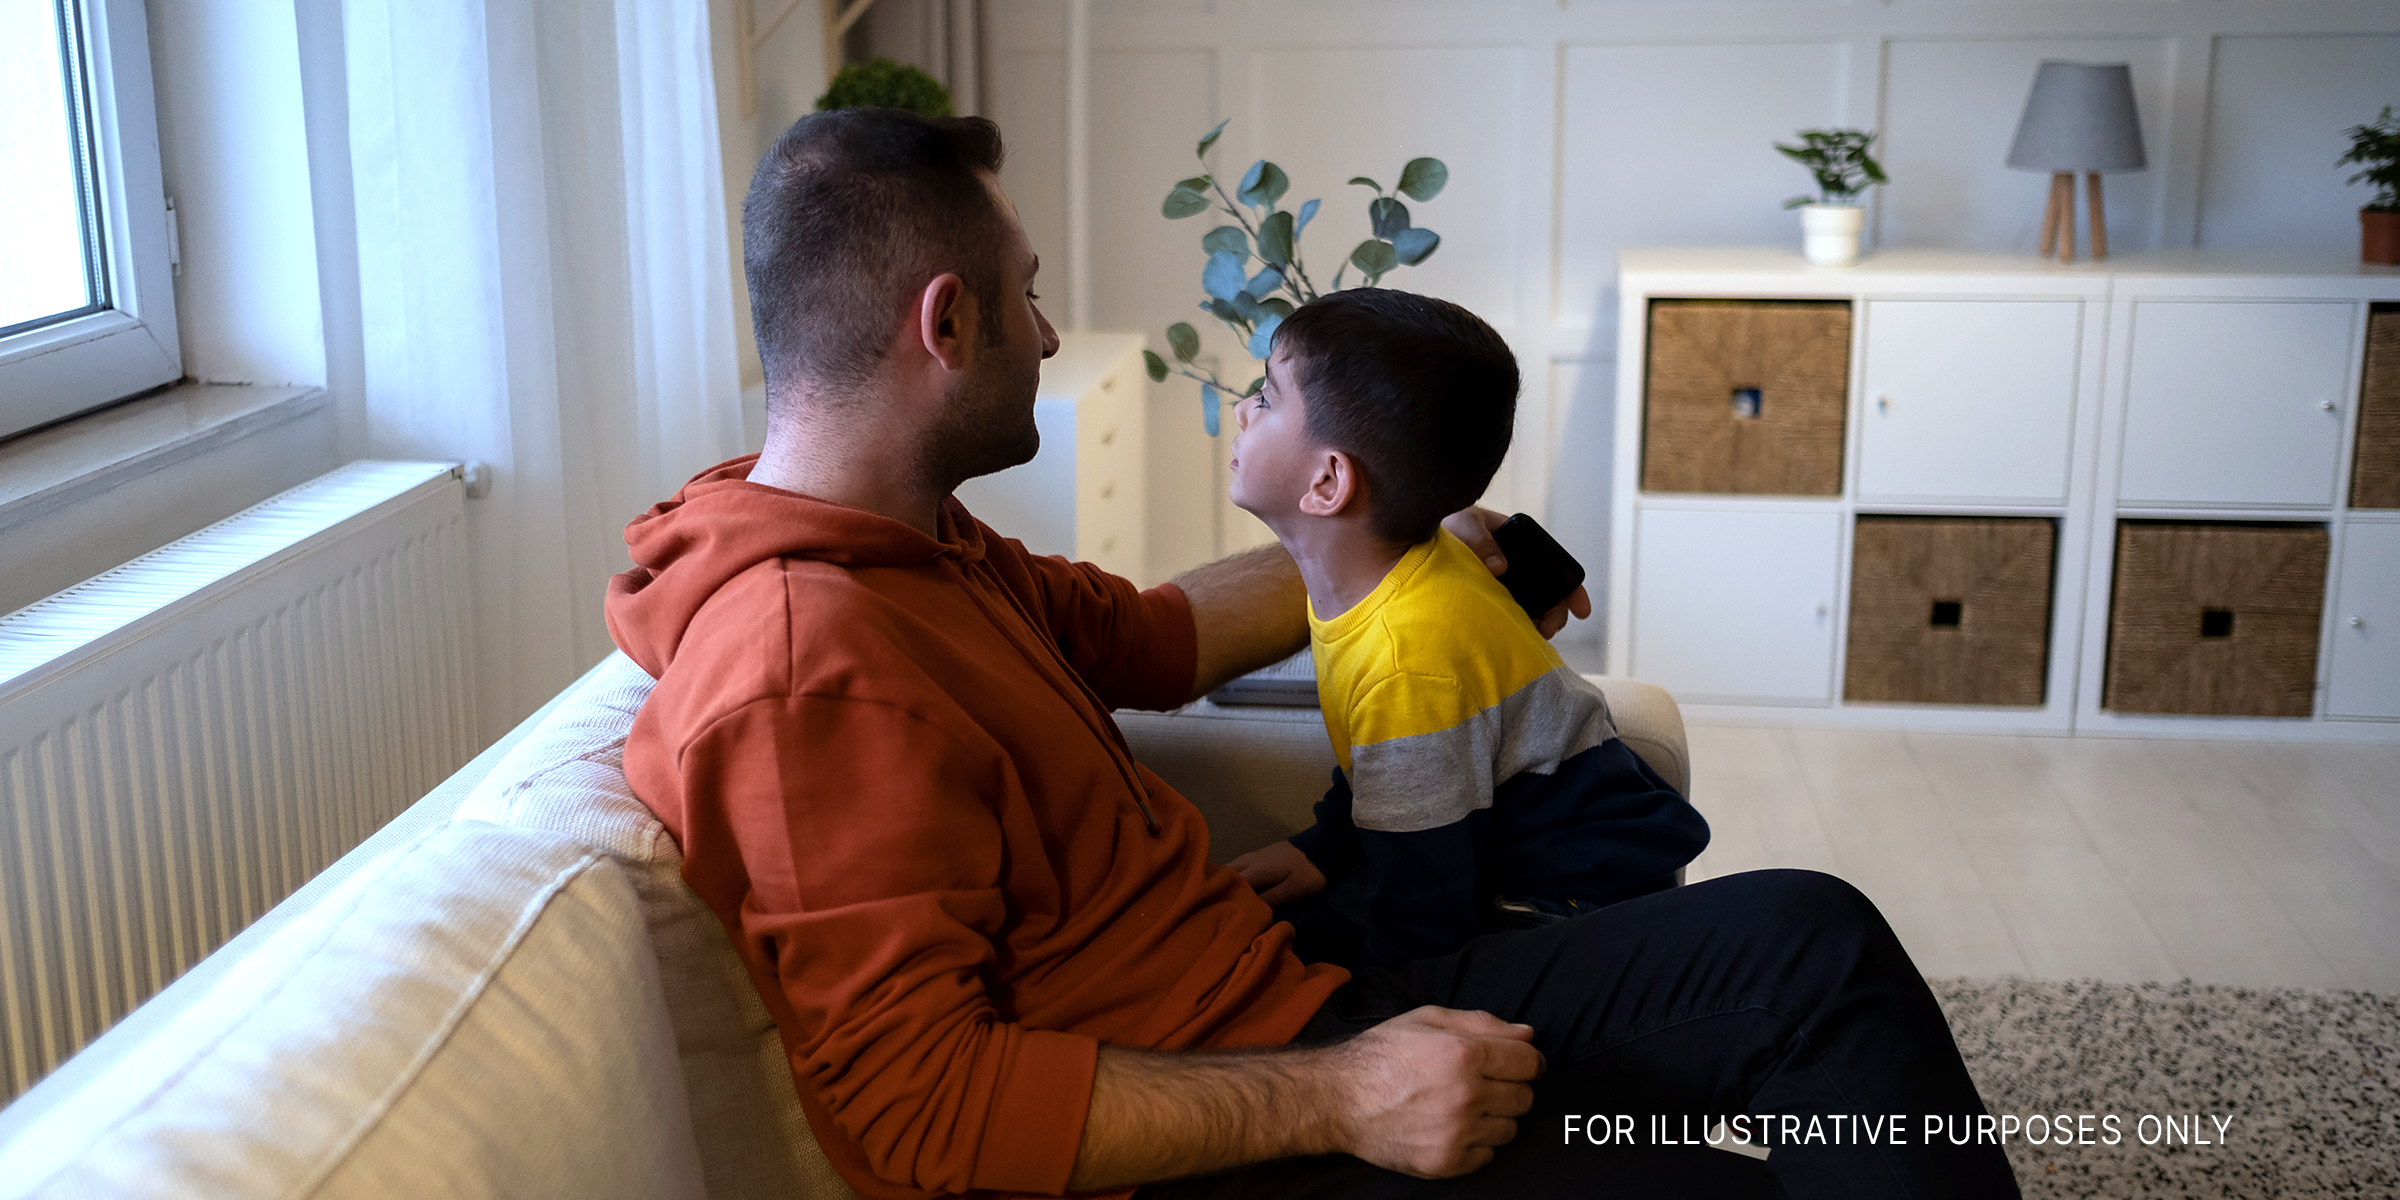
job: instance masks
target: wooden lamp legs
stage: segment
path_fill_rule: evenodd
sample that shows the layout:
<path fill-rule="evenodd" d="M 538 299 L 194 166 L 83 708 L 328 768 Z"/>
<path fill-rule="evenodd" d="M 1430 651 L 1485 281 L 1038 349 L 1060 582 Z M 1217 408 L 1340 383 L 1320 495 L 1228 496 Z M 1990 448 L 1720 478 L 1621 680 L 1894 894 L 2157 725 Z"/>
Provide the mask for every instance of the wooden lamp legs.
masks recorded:
<path fill-rule="evenodd" d="M 2062 262 L 2074 262 L 2076 254 L 2075 183 L 2073 172 L 2059 171 L 2052 174 L 2041 242 L 2043 257 L 2059 257 Z M 2090 222 L 2093 257 L 2095 261 L 2107 258 L 2107 247 L 2101 177 L 2097 171 L 2086 174 L 2086 187 L 2091 214 Z"/>
<path fill-rule="evenodd" d="M 2087 172 L 2086 177 L 2087 198 L 2090 211 L 2090 232 L 2092 248 L 2092 256 L 2095 261 L 2105 259 L 2108 254 L 2101 176 L 2099 172 Z"/>
<path fill-rule="evenodd" d="M 2059 222 L 2060 196 L 2059 186 L 2062 175 L 2053 173 L 2047 195 L 2046 206 L 2040 243 L 2042 257 L 2055 257 Z"/>

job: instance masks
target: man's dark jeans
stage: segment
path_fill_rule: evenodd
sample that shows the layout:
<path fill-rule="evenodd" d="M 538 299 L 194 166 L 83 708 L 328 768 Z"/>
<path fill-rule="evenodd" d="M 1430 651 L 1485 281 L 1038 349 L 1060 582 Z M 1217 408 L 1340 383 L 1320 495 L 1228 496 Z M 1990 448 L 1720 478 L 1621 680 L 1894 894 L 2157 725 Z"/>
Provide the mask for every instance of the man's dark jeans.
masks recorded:
<path fill-rule="evenodd" d="M 1935 1000 L 1874 904 L 1842 880 L 1808 871 L 1767 871 L 1730 876 L 1634 899 L 1547 928 L 1481 937 L 1455 955 L 1358 975 L 1319 1011 L 1297 1042 L 1335 1042 L 1423 1004 L 1483 1011 L 1530 1025 L 1549 1066 L 1515 1138 L 1483 1170 L 1452 1180 L 1421 1181 L 1342 1156 L 1286 1160 L 1222 1175 L 1141 1189 L 1142 1200 L 1232 1197 L 1624 1197 L 1981 1198 L 2019 1195 L 2001 1148 L 1925 1136 L 1927 1115 L 1947 1117 L 1949 1130 L 1985 1111 Z M 1707 1122 L 1737 1114 L 1795 1116 L 1802 1140 L 1774 1139 L 1767 1163 L 1704 1146 L 1657 1144 L 1655 1117 L 1669 1138 L 1699 1140 Z M 1594 1144 L 1590 1122 L 1607 1121 L 1610 1136 L 1624 1128 L 1619 1116 L 1632 1117 L 1633 1143 Z M 1866 1117 L 1879 1136 L 1869 1145 L 1852 1117 Z M 1812 1116 L 1824 1140 L 1806 1139 Z M 1895 1116 L 1905 1145 L 1890 1136 Z"/>

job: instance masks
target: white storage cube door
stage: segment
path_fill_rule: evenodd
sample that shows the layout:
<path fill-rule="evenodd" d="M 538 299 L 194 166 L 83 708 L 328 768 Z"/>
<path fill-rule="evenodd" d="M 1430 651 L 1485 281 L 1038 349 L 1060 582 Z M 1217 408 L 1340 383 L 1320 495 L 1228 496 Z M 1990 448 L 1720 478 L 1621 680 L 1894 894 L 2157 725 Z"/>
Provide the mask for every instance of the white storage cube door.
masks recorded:
<path fill-rule="evenodd" d="M 2124 503 L 2325 506 L 2332 504 L 2348 393 L 2347 372 L 2358 308 L 2349 303 L 2152 301 L 2135 304 L 2119 499 Z"/>
<path fill-rule="evenodd" d="M 2063 503 L 2067 494 L 2079 355 L 2081 304 L 2076 301 L 1871 301 L 1867 306 L 1859 491 L 1862 499 Z"/>
<path fill-rule="evenodd" d="M 2332 640 L 2331 675 L 2325 711 L 2332 716 L 2400 718 L 2400 523 L 2359 522 L 2345 530 Z"/>
<path fill-rule="evenodd" d="M 1841 517 L 1833 512 L 1643 510 L 1637 519 L 1631 673 L 1690 701 L 1820 704 L 1830 701 Z"/>

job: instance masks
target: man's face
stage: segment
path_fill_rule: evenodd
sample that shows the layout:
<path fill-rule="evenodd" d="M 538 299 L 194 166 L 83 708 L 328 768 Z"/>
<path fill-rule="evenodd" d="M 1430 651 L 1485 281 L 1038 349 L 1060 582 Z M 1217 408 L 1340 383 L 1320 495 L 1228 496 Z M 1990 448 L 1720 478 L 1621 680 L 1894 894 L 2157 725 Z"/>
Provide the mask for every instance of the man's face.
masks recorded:
<path fill-rule="evenodd" d="M 946 399 L 929 451 L 935 476 L 952 487 L 966 479 L 1002 470 L 1032 460 L 1040 445 L 1033 414 L 1042 361 L 1056 353 L 1060 339 L 1039 309 L 1032 284 L 1040 267 L 1013 209 L 994 181 L 988 181 L 1000 210 L 997 272 L 1001 282 L 996 310 L 987 312 L 973 301 L 972 329 L 961 327 L 969 363 Z"/>
<path fill-rule="evenodd" d="M 1271 524 L 1298 511 L 1299 502 L 1313 478 L 1324 449 L 1307 431 L 1305 402 L 1293 379 L 1295 373 L 1288 350 L 1278 349 L 1271 353 L 1261 390 L 1241 400 L 1236 409 L 1237 431 L 1229 465 L 1229 495 L 1235 504 Z"/>

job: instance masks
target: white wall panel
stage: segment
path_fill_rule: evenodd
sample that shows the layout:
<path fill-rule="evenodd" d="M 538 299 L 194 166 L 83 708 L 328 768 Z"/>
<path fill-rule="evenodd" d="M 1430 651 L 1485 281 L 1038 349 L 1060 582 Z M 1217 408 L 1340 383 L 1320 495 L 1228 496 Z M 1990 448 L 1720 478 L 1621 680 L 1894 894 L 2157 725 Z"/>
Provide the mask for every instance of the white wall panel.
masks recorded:
<path fill-rule="evenodd" d="M 1202 293 L 1198 279 L 1205 258 L 1198 241 L 1210 229 L 1230 220 L 1214 213 L 1172 222 L 1161 214 L 1159 204 L 1175 181 L 1200 172 L 1191 150 L 1215 121 L 1214 54 L 1200 51 L 1104 51 L 1093 54 L 1094 97 L 1139 97 L 1139 103 L 1095 103 L 1092 122 L 1094 328 L 1143 332 L 1157 352 L 1167 351 L 1161 331 L 1170 322 L 1191 320 L 1213 347 L 1228 355 L 1240 353 L 1228 333 L 1195 308 Z M 1178 380 L 1165 386 L 1172 390 L 1192 386 Z"/>
<path fill-rule="evenodd" d="M 1065 50 L 996 48 L 990 55 L 993 69 L 985 84 L 989 116 L 1001 129 L 1007 154 L 1001 182 L 1016 205 L 1033 248 L 1044 264 L 1036 286 L 1051 319 L 1063 327 L 1069 307 L 1064 123 L 1066 101 Z"/>
<path fill-rule="evenodd" d="M 1423 266 L 1397 268 L 1385 283 L 1458 302 L 1497 326 L 1518 322 L 1520 260 L 1527 247 L 1518 218 L 1526 150 L 1518 118 L 1530 55 L 1519 47 L 1261 50 L 1249 57 L 1249 101 L 1227 138 L 1227 149 L 1248 149 L 1251 155 L 1223 160 L 1229 176 L 1246 167 L 1251 157 L 1266 157 L 1285 169 L 1294 182 L 1284 208 L 1322 197 L 1326 204 L 1302 239 L 1308 274 L 1323 288 L 1347 255 L 1370 231 L 1365 211 L 1372 192 L 1343 182 L 1363 174 L 1391 188 L 1407 160 L 1428 155 L 1442 159 L 1451 170 L 1449 188 L 1428 204 L 1408 203 L 1415 221 L 1440 233 L 1444 243 Z"/>
<path fill-rule="evenodd" d="M 1880 192 L 1879 245 L 1889 247 L 1938 247 L 2036 252 L 2049 180 L 2047 173 L 2010 170 L 2004 163 L 2039 63 L 2045 59 L 2130 63 L 2150 170 L 2108 176 L 2104 188 L 2112 252 L 2157 247 L 2173 63 L 2170 44 L 2161 39 L 2081 38 L 2046 40 L 1902 41 L 1888 46 L 1882 159 L 1894 183 Z M 2087 227 L 2078 223 L 2078 250 L 2088 254 Z M 2087 215 L 2078 181 L 2079 223 Z"/>
<path fill-rule="evenodd" d="M 2349 146 L 2341 131 L 2372 120 L 2384 105 L 2400 105 L 2400 33 L 2375 36 L 2227 37 L 2216 42 L 2203 182 L 2199 243 L 2207 248 L 2355 249 L 2359 239 L 2358 209 L 2372 196 L 2370 188 L 2343 183 L 2358 168 L 2333 166 Z"/>
<path fill-rule="evenodd" d="M 1803 128 L 1836 123 L 1841 113 L 1846 48 L 1838 43 L 1569 46 L 1563 54 L 1555 315 L 1563 326 L 1614 323 L 1617 250 L 1630 244 L 1798 244 L 1797 216 L 1778 208 L 1782 199 L 1808 190 L 1807 173 L 1774 152 L 1771 144 Z"/>
<path fill-rule="evenodd" d="M 1548 458 L 1550 487 L 1543 524 L 1561 544 L 1584 565 L 1595 612 L 1591 620 L 1571 623 L 1558 640 L 1597 645 L 1605 629 L 1610 557 L 1610 501 L 1613 472 L 1615 412 L 1615 362 L 1605 359 L 1556 362 L 1550 365 L 1550 425 L 1547 445 L 1539 449 Z"/>

